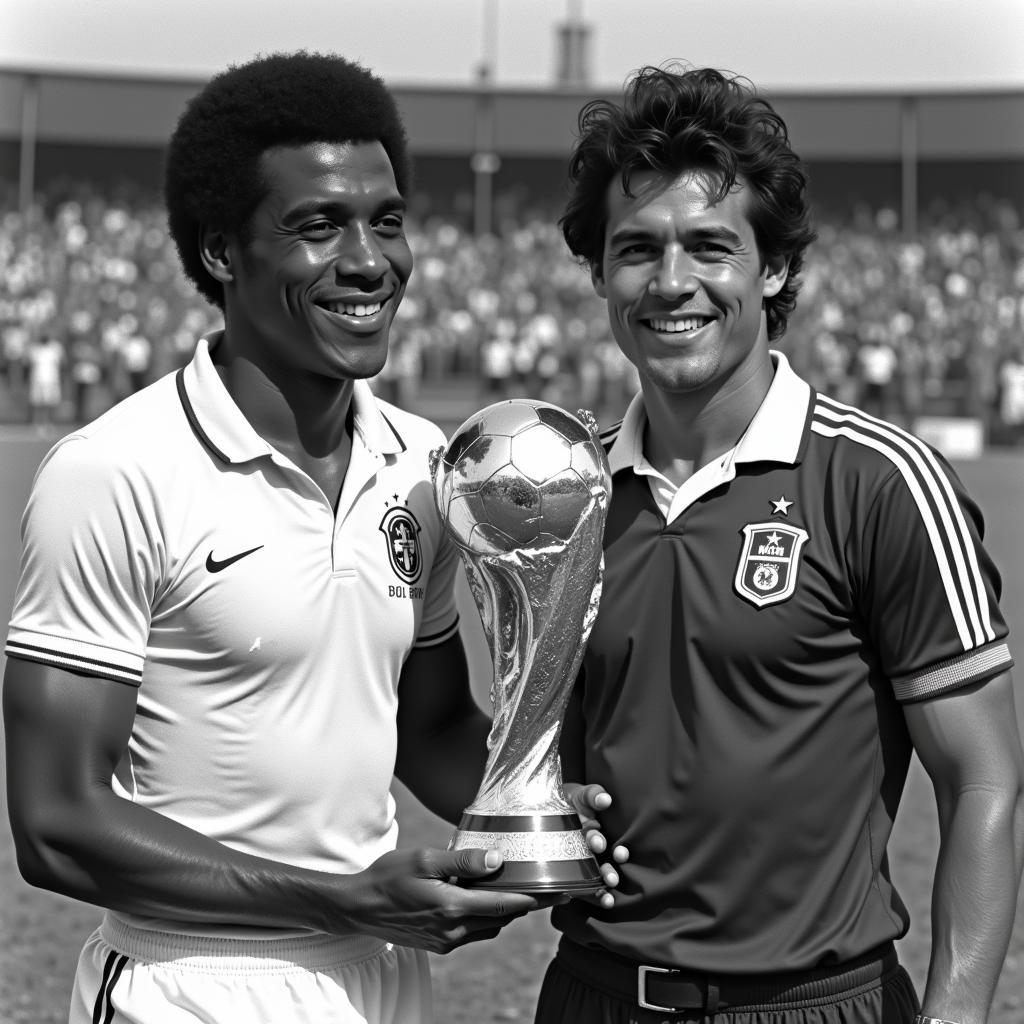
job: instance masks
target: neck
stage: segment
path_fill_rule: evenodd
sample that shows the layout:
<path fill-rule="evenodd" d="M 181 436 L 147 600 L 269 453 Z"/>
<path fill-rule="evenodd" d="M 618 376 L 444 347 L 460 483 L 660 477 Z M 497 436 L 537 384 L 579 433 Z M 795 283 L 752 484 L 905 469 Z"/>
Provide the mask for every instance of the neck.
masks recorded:
<path fill-rule="evenodd" d="M 737 444 L 761 405 L 771 385 L 775 370 L 766 348 L 763 357 L 746 362 L 715 388 L 669 393 L 644 384 L 643 392 L 647 423 L 643 443 L 644 452 L 649 462 L 669 479 L 684 466 L 696 471 L 712 462 Z"/>
<path fill-rule="evenodd" d="M 225 337 L 210 355 L 231 397 L 258 434 L 281 451 L 290 454 L 299 452 L 320 459 L 339 450 L 345 440 L 354 387 L 354 381 L 328 378 L 311 374 L 299 374 L 294 371 L 278 372 L 247 357 L 233 352 Z"/>

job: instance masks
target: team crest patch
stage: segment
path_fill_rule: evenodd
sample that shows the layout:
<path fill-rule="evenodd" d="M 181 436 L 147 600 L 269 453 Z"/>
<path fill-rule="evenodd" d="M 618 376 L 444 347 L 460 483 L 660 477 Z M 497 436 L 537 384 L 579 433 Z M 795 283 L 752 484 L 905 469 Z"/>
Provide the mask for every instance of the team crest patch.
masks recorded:
<path fill-rule="evenodd" d="M 385 514 L 378 529 L 384 534 L 389 561 L 395 574 L 406 584 L 414 584 L 419 578 L 422 571 L 422 559 L 419 541 L 420 526 L 409 509 L 398 506 L 389 509 Z"/>
<path fill-rule="evenodd" d="M 786 600 L 794 593 L 799 568 L 800 550 L 810 535 L 802 528 L 774 521 L 749 524 L 743 527 L 744 541 L 736 571 L 734 586 L 739 595 L 759 608 Z"/>

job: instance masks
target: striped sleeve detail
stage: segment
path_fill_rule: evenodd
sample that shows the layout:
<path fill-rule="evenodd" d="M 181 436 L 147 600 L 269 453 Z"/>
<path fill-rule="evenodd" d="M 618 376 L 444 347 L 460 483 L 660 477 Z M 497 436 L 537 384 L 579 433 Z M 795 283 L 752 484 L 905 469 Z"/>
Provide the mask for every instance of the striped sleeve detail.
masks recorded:
<path fill-rule="evenodd" d="M 935 696 L 941 693 L 987 679 L 1012 667 L 1014 663 L 1007 643 L 996 643 L 950 659 L 919 672 L 893 680 L 894 693 L 898 700 L 907 702 Z"/>
<path fill-rule="evenodd" d="M 948 476 L 929 447 L 913 435 L 897 427 L 822 395 L 818 395 L 811 426 L 813 433 L 830 437 L 841 436 L 879 452 L 900 472 L 915 502 L 932 546 L 946 598 L 964 651 L 980 647 L 995 640 L 987 589 L 979 567 L 974 542 Z"/>
<path fill-rule="evenodd" d="M 7 656 L 44 664 L 78 673 L 96 676 L 136 686 L 141 684 L 144 661 L 142 657 L 121 651 L 60 637 L 22 631 L 12 630 L 5 645 L 5 652 Z"/>
<path fill-rule="evenodd" d="M 419 636 L 414 643 L 414 648 L 427 648 L 437 646 L 453 638 L 459 632 L 459 620 L 457 616 L 451 625 L 438 632 Z"/>

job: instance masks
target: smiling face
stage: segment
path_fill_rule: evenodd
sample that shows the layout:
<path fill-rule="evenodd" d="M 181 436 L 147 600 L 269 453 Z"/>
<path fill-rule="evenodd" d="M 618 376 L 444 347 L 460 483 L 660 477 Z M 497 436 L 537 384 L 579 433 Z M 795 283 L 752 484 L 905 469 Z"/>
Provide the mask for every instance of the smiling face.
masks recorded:
<path fill-rule="evenodd" d="M 261 168 L 268 191 L 249 219 L 244 238 L 212 239 L 210 261 L 224 284 L 226 340 L 236 353 L 250 359 L 272 377 L 279 371 L 345 379 L 369 377 L 379 372 L 386 360 L 389 331 L 412 269 L 413 258 L 403 230 L 405 203 L 396 185 L 391 164 L 380 142 L 321 143 L 271 149 L 262 155 Z"/>
<path fill-rule="evenodd" d="M 617 176 L 609 186 L 607 224 L 601 265 L 591 270 L 595 289 L 606 301 L 612 331 L 621 350 L 637 368 L 645 390 L 653 387 L 669 395 L 719 391 L 731 377 L 769 361 L 767 328 L 762 299 L 778 293 L 787 278 L 785 260 L 775 267 L 764 265 L 748 215 L 750 193 L 742 181 L 717 204 L 708 202 L 713 190 L 700 172 L 687 172 L 673 179 L 649 172 L 635 174 L 631 182 L 632 197 L 626 195 Z"/>

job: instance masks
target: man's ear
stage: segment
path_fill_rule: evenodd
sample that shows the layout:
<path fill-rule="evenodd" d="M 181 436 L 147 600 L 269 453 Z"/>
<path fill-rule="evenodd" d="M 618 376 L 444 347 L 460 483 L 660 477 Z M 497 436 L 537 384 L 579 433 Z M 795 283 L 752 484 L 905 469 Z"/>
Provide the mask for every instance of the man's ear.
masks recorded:
<path fill-rule="evenodd" d="M 201 258 L 207 272 L 216 280 L 222 284 L 230 283 L 234 279 L 230 249 L 227 238 L 223 231 L 204 227 L 200 229 L 199 245 Z"/>
<path fill-rule="evenodd" d="M 776 296 L 785 284 L 788 276 L 789 264 L 789 258 L 780 255 L 766 261 L 766 273 L 763 291 L 763 297 L 767 298 Z"/>
<path fill-rule="evenodd" d="M 603 299 L 607 298 L 607 291 L 603 271 L 602 261 L 598 261 L 590 264 L 590 273 L 593 287 L 597 295 Z"/>

